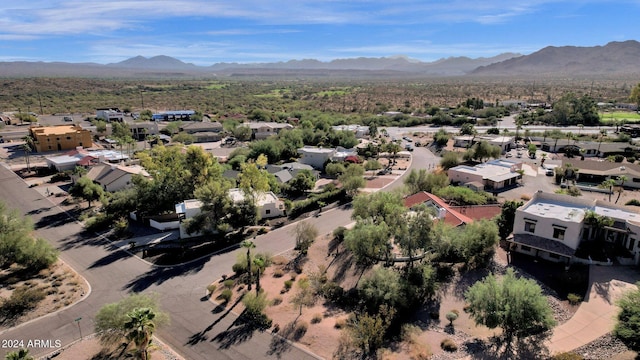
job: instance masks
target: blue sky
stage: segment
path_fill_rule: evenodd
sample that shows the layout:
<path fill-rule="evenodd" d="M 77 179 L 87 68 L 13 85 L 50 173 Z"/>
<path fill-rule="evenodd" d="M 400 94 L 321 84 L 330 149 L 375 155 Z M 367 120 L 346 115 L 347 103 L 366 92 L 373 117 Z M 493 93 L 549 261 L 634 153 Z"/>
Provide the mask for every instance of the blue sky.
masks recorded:
<path fill-rule="evenodd" d="M 122 61 L 134 56 L 168 55 L 184 61 L 206 66 L 221 62 L 255 63 L 308 59 L 327 61 L 339 58 L 405 56 L 426 62 L 452 56 L 488 57 L 507 52 L 528 54 L 547 46 L 589 46 L 604 45 L 611 41 L 640 40 L 640 28 L 637 24 L 640 11 L 640 0 L 591 1 L 513 0 L 438 1 L 428 0 L 226 0 L 24 0 L 20 1 L 0 0 L 0 61 L 53 61 L 109 63 Z"/>

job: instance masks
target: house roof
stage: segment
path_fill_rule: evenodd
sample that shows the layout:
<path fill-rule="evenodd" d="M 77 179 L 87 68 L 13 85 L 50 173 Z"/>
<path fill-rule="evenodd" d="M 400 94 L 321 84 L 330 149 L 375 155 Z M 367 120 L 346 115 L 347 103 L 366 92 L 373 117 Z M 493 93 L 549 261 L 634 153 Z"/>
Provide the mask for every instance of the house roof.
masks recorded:
<path fill-rule="evenodd" d="M 432 194 L 423 191 L 409 196 L 404 199 L 404 203 L 405 207 L 411 208 L 417 205 L 430 202 L 437 207 L 445 211 L 444 218 L 445 223 L 452 226 L 458 226 L 473 222 L 473 219 L 453 209 L 440 198 Z"/>
<path fill-rule="evenodd" d="M 580 174 L 587 174 L 607 176 L 620 175 L 632 175 L 630 176 L 640 177 L 640 166 L 635 164 L 623 163 L 619 163 L 607 161 L 590 160 L 590 159 L 581 160 L 578 158 L 570 158 L 563 161 L 564 164 L 570 164 L 574 167 L 580 169 Z"/>
<path fill-rule="evenodd" d="M 450 206 L 451 209 L 469 217 L 474 220 L 490 219 L 494 218 L 500 214 L 502 210 L 502 206 L 499 204 L 491 204 L 489 205 L 483 205 L 461 206 Z"/>
<path fill-rule="evenodd" d="M 537 236 L 530 234 L 514 234 L 513 238 L 510 238 L 513 242 L 541 250 L 557 254 L 564 256 L 570 257 L 574 255 L 576 250 L 568 246 L 561 242 L 556 240 L 548 239 Z"/>

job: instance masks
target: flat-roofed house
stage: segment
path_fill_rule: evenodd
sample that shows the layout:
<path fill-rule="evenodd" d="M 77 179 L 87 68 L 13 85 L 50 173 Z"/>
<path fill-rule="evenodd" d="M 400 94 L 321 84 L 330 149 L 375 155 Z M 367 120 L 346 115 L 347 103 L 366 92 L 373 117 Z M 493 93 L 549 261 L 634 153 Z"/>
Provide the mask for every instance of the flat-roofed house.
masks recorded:
<path fill-rule="evenodd" d="M 71 150 L 79 147 L 86 148 L 92 147 L 93 145 L 90 131 L 83 129 L 78 125 L 60 125 L 56 126 L 34 126 L 30 127 L 29 132 L 34 141 L 36 152 Z"/>
<path fill-rule="evenodd" d="M 611 243 L 624 248 L 630 253 L 635 264 L 640 264 L 640 248 L 638 243 L 640 239 L 640 213 L 628 207 L 620 206 L 599 200 L 592 200 L 573 197 L 566 195 L 539 192 L 535 193 L 531 200 L 516 210 L 514 223 L 513 236 L 507 239 L 511 250 L 536 256 L 552 261 L 569 263 L 575 261 L 576 251 L 583 241 L 597 241 Z M 600 216 L 605 216 L 613 220 L 613 225 L 599 229 L 587 219 L 593 214 Z M 610 264 L 614 259 L 608 259 Z"/>
<path fill-rule="evenodd" d="M 479 164 L 475 166 L 461 165 L 451 168 L 447 172 L 448 176 L 451 182 L 463 185 L 470 184 L 477 188 L 480 183 L 486 191 L 498 190 L 515 185 L 522 176 L 517 170 L 522 170 L 522 162 L 514 161 L 503 159 L 497 159 L 485 163 Z"/>
<path fill-rule="evenodd" d="M 246 126 L 250 128 L 252 133 L 252 140 L 262 140 L 277 134 L 284 129 L 294 129 L 293 125 L 287 123 L 267 122 L 251 122 L 240 125 L 242 126 Z"/>
<path fill-rule="evenodd" d="M 308 146 L 304 146 L 303 148 L 298 149 L 298 154 L 302 155 L 299 161 L 300 163 L 310 165 L 316 169 L 320 170 L 324 170 L 324 164 L 331 159 L 336 154 L 336 149 L 332 148 L 324 148 Z"/>

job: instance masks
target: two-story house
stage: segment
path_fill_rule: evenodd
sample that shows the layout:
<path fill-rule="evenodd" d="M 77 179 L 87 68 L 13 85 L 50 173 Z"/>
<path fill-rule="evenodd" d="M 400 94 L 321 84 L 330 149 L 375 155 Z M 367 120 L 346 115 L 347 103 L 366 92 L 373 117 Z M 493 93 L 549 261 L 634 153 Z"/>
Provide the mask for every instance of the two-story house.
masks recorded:
<path fill-rule="evenodd" d="M 592 200 L 572 197 L 567 195 L 539 192 L 535 193 L 531 200 L 516 210 L 513 233 L 512 237 L 507 239 L 511 250 L 536 256 L 550 261 L 570 263 L 574 261 L 576 251 L 583 241 L 599 241 L 613 243 L 626 248 L 632 255 L 634 264 L 640 264 L 640 247 L 638 243 L 640 239 L 640 213 L 630 208 L 616 205 L 599 200 Z M 596 231 L 587 218 L 592 215 L 610 218 L 612 225 Z"/>

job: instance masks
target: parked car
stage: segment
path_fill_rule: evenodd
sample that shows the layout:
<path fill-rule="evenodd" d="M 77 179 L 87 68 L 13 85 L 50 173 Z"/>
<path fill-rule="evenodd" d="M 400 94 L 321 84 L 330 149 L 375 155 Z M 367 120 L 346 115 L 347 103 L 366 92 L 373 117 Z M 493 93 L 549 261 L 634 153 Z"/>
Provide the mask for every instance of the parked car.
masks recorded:
<path fill-rule="evenodd" d="M 63 119 L 66 122 L 73 122 L 73 118 L 70 116 L 64 116 Z"/>
<path fill-rule="evenodd" d="M 551 168 L 547 168 L 545 172 L 545 175 L 548 176 L 554 176 L 555 172 L 554 173 L 554 169 Z"/>
<path fill-rule="evenodd" d="M 514 156 L 513 155 L 512 153 L 506 153 L 506 158 L 510 158 Z"/>

